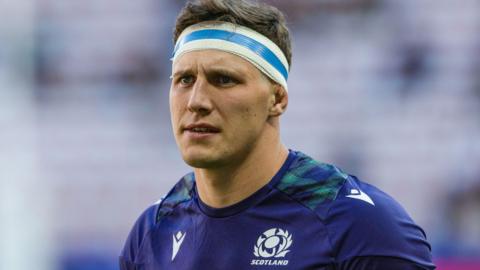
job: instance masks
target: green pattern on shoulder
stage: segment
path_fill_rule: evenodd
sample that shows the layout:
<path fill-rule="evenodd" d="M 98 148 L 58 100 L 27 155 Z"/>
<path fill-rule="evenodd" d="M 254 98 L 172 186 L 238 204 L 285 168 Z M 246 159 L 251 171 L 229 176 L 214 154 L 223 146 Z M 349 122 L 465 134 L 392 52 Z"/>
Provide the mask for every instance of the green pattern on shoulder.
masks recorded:
<path fill-rule="evenodd" d="M 178 182 L 164 199 L 161 201 L 159 209 L 157 213 L 156 221 L 158 222 L 162 217 L 167 215 L 178 205 L 184 202 L 188 201 L 192 199 L 192 193 L 194 185 L 194 173 L 189 173 L 179 180 Z"/>
<path fill-rule="evenodd" d="M 292 163 L 288 170 L 277 185 L 277 188 L 303 204 L 312 210 L 325 201 L 335 199 L 340 189 L 349 176 L 335 166 L 323 163 L 319 163 L 310 157 L 300 152 L 296 152 L 297 157 Z"/>

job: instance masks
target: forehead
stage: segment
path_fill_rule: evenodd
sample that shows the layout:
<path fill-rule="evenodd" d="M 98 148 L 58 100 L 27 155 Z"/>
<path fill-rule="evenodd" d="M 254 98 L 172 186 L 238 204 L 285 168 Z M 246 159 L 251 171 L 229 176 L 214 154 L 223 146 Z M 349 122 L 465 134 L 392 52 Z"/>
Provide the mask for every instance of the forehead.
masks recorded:
<path fill-rule="evenodd" d="M 179 70 L 190 69 L 196 69 L 200 68 L 204 69 L 211 68 L 222 68 L 232 70 L 239 72 L 260 75 L 260 71 L 252 64 L 248 61 L 237 55 L 230 53 L 218 50 L 210 49 L 200 50 L 195 51 L 187 52 L 178 57 L 173 63 L 173 67 L 172 68 L 174 72 Z"/>

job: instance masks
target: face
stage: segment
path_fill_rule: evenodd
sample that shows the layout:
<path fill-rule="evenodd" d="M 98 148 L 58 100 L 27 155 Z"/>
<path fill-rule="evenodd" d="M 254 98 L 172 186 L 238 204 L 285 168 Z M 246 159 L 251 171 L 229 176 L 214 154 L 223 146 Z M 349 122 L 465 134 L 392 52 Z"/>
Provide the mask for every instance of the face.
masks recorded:
<path fill-rule="evenodd" d="M 256 147 L 258 140 L 264 135 L 269 117 L 269 109 L 274 98 L 272 91 L 273 84 L 252 64 L 238 56 L 229 53 L 216 50 L 204 50 L 185 53 L 174 61 L 170 94 L 170 105 L 172 126 L 177 144 L 186 163 L 197 168 L 217 168 L 237 162 L 250 153 Z"/>

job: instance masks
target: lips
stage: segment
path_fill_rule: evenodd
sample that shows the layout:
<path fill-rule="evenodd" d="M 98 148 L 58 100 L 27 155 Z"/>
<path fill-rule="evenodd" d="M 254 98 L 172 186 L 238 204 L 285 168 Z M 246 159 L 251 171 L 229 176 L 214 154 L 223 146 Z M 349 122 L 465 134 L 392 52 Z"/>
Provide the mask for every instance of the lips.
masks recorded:
<path fill-rule="evenodd" d="M 196 124 L 192 124 L 187 126 L 182 130 L 185 131 L 197 133 L 201 133 L 199 134 L 206 133 L 204 134 L 211 133 L 219 133 L 220 131 L 220 129 L 211 125 L 204 123 L 200 123 Z"/>

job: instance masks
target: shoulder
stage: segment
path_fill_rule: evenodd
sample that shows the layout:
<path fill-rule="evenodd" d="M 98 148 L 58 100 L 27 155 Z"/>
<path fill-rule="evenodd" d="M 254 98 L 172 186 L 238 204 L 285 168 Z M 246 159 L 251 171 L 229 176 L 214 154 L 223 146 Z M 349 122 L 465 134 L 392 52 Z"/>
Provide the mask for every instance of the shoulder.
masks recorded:
<path fill-rule="evenodd" d="M 425 233 L 412 219 L 401 205 L 390 196 L 376 187 L 361 181 L 354 176 L 350 176 L 339 191 L 337 197 L 329 206 L 324 219 L 333 248 L 334 253 L 338 261 L 343 261 L 362 256 L 382 256 L 399 258 L 429 267 L 433 266 L 431 258 L 431 248 L 426 239 Z"/>
<path fill-rule="evenodd" d="M 167 215 L 175 209 L 179 205 L 185 202 L 192 200 L 193 196 L 193 193 L 195 182 L 193 173 L 189 173 L 180 179 L 174 187 L 170 191 L 161 201 L 159 208 L 156 215 L 156 223 L 163 217 Z"/>
<path fill-rule="evenodd" d="M 137 254 L 140 248 L 145 237 L 154 226 L 159 206 L 160 206 L 160 201 L 150 206 L 139 216 L 129 234 L 126 242 L 120 256 L 122 261 L 130 262 L 134 262 Z"/>
<path fill-rule="evenodd" d="M 346 173 L 335 166 L 319 162 L 300 152 L 294 152 L 295 158 L 291 163 L 281 180 L 277 183 L 276 188 L 312 211 L 319 219 L 327 231 L 333 254 L 338 262 L 361 256 L 386 256 L 399 258 L 425 265 L 431 266 L 430 246 L 426 240 L 425 233 L 410 217 L 401 205 L 390 196 L 374 186 L 361 181 L 357 178 Z"/>
<path fill-rule="evenodd" d="M 121 254 L 121 260 L 129 262 L 134 262 L 136 258 L 138 251 L 141 247 L 144 240 L 149 233 L 158 223 L 162 218 L 170 213 L 179 205 L 192 199 L 192 192 L 194 185 L 194 180 L 193 173 L 190 173 L 181 178 L 165 197 L 161 199 L 154 204 L 150 206 L 139 216 L 130 232 Z"/>
<path fill-rule="evenodd" d="M 300 203 L 311 210 L 315 210 L 326 205 L 337 197 L 340 190 L 347 180 L 349 176 L 336 167 L 332 165 L 318 162 L 312 158 L 300 152 L 292 152 L 294 158 L 283 176 L 276 185 L 275 188 L 282 192 L 294 200 Z"/>

